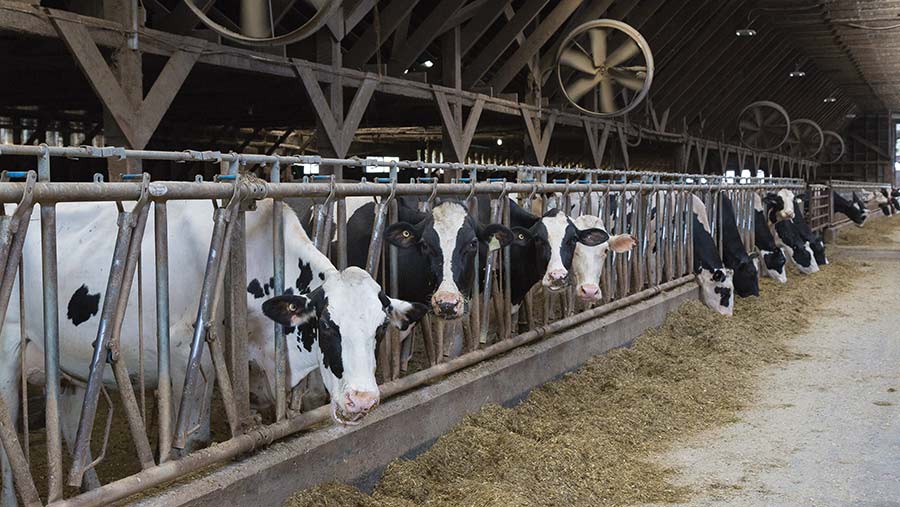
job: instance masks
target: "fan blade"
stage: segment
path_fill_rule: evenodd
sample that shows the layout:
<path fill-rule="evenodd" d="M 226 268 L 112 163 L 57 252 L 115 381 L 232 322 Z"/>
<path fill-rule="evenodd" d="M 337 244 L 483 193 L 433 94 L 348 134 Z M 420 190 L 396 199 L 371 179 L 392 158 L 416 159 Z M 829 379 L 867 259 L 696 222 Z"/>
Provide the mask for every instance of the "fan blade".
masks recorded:
<path fill-rule="evenodd" d="M 763 121 L 762 112 L 760 108 L 756 107 L 752 109 L 757 126 L 762 127 L 763 125 Z"/>
<path fill-rule="evenodd" d="M 644 80 L 638 77 L 633 73 L 610 68 L 608 71 L 609 76 L 618 83 L 628 89 L 639 92 L 644 88 Z"/>
<path fill-rule="evenodd" d="M 596 71 L 589 57 L 582 52 L 571 49 L 566 49 L 560 56 L 560 63 L 568 66 L 587 74 L 594 74 Z"/>
<path fill-rule="evenodd" d="M 328 0 L 307 0 L 307 3 L 309 3 L 313 5 L 317 10 L 317 11 L 322 9 L 322 7 L 328 3 Z"/>
<path fill-rule="evenodd" d="M 576 80 L 565 88 L 566 93 L 573 102 L 579 101 L 582 97 L 593 89 L 600 82 L 601 78 L 599 77 L 595 77 L 591 78 L 584 78 Z"/>
<path fill-rule="evenodd" d="M 617 70 L 635 72 L 647 72 L 647 67 L 643 65 L 638 65 L 634 66 L 630 66 L 622 67 L 618 66 L 614 68 Z"/>
<path fill-rule="evenodd" d="M 601 90 L 601 110 L 605 113 L 612 113 L 616 111 L 615 98 L 615 94 L 611 80 L 605 79 L 600 82 Z"/>
<path fill-rule="evenodd" d="M 781 113 L 777 110 L 773 109 L 773 111 L 766 117 L 765 122 L 768 125 L 770 125 L 780 118 L 783 118 Z"/>
<path fill-rule="evenodd" d="M 743 131 L 744 130 L 752 132 L 756 132 L 759 131 L 759 127 L 755 125 L 750 121 L 744 120 L 740 122 L 740 127 Z"/>
<path fill-rule="evenodd" d="M 610 54 L 608 55 L 606 63 L 607 67 L 615 67 L 625 62 L 640 52 L 640 49 L 634 41 L 629 39 Z"/>
<path fill-rule="evenodd" d="M 592 57 L 594 67 L 597 68 L 601 67 L 606 62 L 607 44 L 607 33 L 605 30 L 595 29 L 588 32 L 589 33 Z"/>

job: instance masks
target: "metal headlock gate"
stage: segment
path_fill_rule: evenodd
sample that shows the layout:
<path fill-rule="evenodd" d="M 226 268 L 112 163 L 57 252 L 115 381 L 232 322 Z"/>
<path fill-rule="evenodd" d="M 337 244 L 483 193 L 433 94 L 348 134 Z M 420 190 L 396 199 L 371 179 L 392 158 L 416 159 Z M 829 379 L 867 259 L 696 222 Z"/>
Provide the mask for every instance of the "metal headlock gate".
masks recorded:
<path fill-rule="evenodd" d="M 721 234 L 717 219 L 722 195 L 731 197 L 745 248 L 753 252 L 753 194 L 785 188 L 801 191 L 805 184 L 798 179 L 754 178 L 525 166 L 506 166 L 269 156 L 197 151 L 171 152 L 126 150 L 118 148 L 64 148 L 3 145 L 0 154 L 37 157 L 38 173 L 7 173 L 7 181 L 0 182 L 0 203 L 14 205 L 0 216 L 0 333 L 3 327 L 16 275 L 22 276 L 22 251 L 34 205 L 39 203 L 42 255 L 46 434 L 48 462 L 48 506 L 100 506 L 232 458 L 329 418 L 328 406 L 289 416 L 285 335 L 275 326 L 275 422 L 267 425 L 250 424 L 246 335 L 247 307 L 245 215 L 256 200 L 313 197 L 326 199 L 316 210 L 313 243 L 325 254 L 329 249 L 332 218 L 336 218 L 337 255 L 333 262 L 341 270 L 347 265 L 346 197 L 366 196 L 377 200 L 374 224 L 365 267 L 395 297 L 398 280 L 377 276 L 389 262 L 396 268 L 395 247 L 384 247 L 383 228 L 397 218 L 397 196 L 422 196 L 425 210 L 440 196 L 461 199 L 474 213 L 477 197 L 491 199 L 491 223 L 510 224 L 509 196 L 525 206 L 552 192 L 566 206 L 579 202 L 578 213 L 598 215 L 611 233 L 630 233 L 639 240 L 632 252 L 608 255 L 601 280 L 603 301 L 580 309 L 572 293 L 552 296 L 534 288 L 524 303 L 525 332 L 513 318 L 510 297 L 511 268 L 509 246 L 490 252 L 481 282 L 477 265 L 470 314 L 463 322 L 464 339 L 461 353 L 455 357 L 444 355 L 443 321 L 432 316 L 420 324 L 428 365 L 416 372 L 406 373 L 397 332 L 384 340 L 377 357 L 384 399 L 533 341 L 645 299 L 693 279 L 692 194 L 704 199 L 715 237 Z M 60 370 L 57 277 L 56 203 L 105 201 L 118 206 L 118 230 L 73 451 L 72 466 L 64 476 L 59 418 Z M 171 385 L 168 253 L 170 241 L 178 241 L 167 228 L 167 202 L 182 200 L 213 200 L 213 227 L 180 404 L 174 407 Z M 154 217 L 156 326 L 154 343 L 157 353 L 158 384 L 158 448 L 155 458 L 145 418 L 129 372 L 118 353 L 123 321 L 136 272 L 140 273 L 140 251 L 151 206 Z M 90 446 L 100 395 L 107 399 L 102 380 L 106 363 L 110 364 L 142 471 L 64 500 L 63 483 L 78 487 L 96 465 Z M 150 181 L 147 175 L 127 175 L 124 182 L 60 183 L 49 181 L 52 157 L 137 159 L 220 164 L 223 172 L 215 182 Z M 199 365 L 207 347 L 231 432 L 231 439 L 174 460 L 170 449 L 184 447 L 197 407 L 192 393 L 198 388 Z M 9 405 L 0 397 L 0 440 L 8 455 L 16 489 L 26 505 L 42 506 L 26 455 L 29 430 L 25 417 L 21 443 Z M 390 167 L 392 177 L 354 183 L 328 181 L 280 182 L 281 169 L 292 164 Z M 275 296 L 284 292 L 284 218 L 281 206 L 274 206 L 272 238 L 273 289 Z M 396 172 L 405 167 L 433 173 L 412 183 L 397 183 Z M 258 165 L 271 175 L 269 182 L 241 175 L 243 165 Z M 468 176 L 450 183 L 438 183 L 433 171 L 467 171 Z M 214 325 L 220 306 L 226 306 L 224 340 Z M 0 336 L 25 342 L 24 317 L 19 333 L 8 329 Z M 543 317 L 538 321 L 534 298 L 543 295 Z M 21 312 L 24 316 L 24 278 L 20 278 Z M 539 211 L 547 211 L 548 199 L 542 198 Z M 548 181 L 550 174 L 567 179 Z M 146 386 L 138 385 L 141 401 Z M 135 202 L 129 211 L 121 203 Z M 507 182 L 504 173 L 519 181 Z"/>

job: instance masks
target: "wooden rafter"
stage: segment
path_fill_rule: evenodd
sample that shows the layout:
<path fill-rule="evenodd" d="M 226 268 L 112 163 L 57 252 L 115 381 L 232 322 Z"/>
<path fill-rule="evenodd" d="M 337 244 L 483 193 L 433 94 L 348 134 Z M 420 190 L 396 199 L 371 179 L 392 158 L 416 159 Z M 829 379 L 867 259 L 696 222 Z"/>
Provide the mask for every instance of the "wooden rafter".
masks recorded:
<path fill-rule="evenodd" d="M 143 149 L 149 141 L 166 111 L 199 57 L 199 53 L 182 51 L 175 52 L 168 61 L 147 95 L 140 104 L 135 104 L 128 97 L 94 42 L 86 27 L 80 24 L 56 18 L 53 22 L 58 32 L 63 39 L 94 91 L 110 112 L 133 149 Z"/>
<path fill-rule="evenodd" d="M 384 44 L 387 39 L 409 15 L 419 0 L 393 0 L 380 14 L 380 43 Z M 366 64 L 380 49 L 378 37 L 375 26 L 370 26 L 347 53 L 344 58 L 345 66 L 358 68 Z"/>
<path fill-rule="evenodd" d="M 592 156 L 595 168 L 601 167 L 612 125 L 604 122 L 600 131 L 601 126 L 598 122 L 585 118 L 584 121 L 584 126 Z M 598 130 L 600 135 L 598 140 Z"/>
<path fill-rule="evenodd" d="M 353 99 L 346 117 L 340 120 L 327 101 L 314 71 L 306 67 L 297 65 L 295 68 L 307 92 L 325 131 L 326 135 L 338 157 L 342 158 L 347 155 L 355 133 L 375 90 L 378 80 L 374 75 L 370 75 L 362 82 Z"/>
<path fill-rule="evenodd" d="M 491 80 L 490 85 L 499 92 L 506 88 L 519 71 L 536 55 L 541 48 L 557 31 L 568 18 L 581 4 L 583 0 L 561 0 L 547 17 L 543 18 L 539 26 L 529 35 L 524 44 L 510 58 L 505 60 L 503 64 Z"/>
<path fill-rule="evenodd" d="M 542 131 L 540 121 L 535 112 L 522 105 L 520 109 L 522 117 L 525 122 L 528 135 L 538 164 L 543 165 L 549 149 L 549 145 L 558 115 L 554 111 L 548 119 Z"/>
<path fill-rule="evenodd" d="M 527 0 L 525 4 L 516 12 L 512 19 L 503 26 L 479 54 L 467 65 L 463 75 L 463 83 L 465 87 L 469 88 L 482 78 L 498 60 L 521 32 L 540 12 L 549 0 Z"/>
<path fill-rule="evenodd" d="M 451 141 L 458 162 L 464 162 L 476 130 L 484 105 L 484 99 L 478 99 L 470 110 L 464 126 L 462 124 L 462 106 L 457 102 L 452 105 L 452 109 L 447 97 L 443 92 L 435 89 L 435 98 L 439 108 L 443 122 Z"/>
<path fill-rule="evenodd" d="M 392 55 L 388 67 L 388 73 L 392 75 L 400 75 L 412 65 L 415 61 L 441 33 L 441 29 L 448 18 L 455 14 L 461 7 L 462 2 L 458 0 L 441 0 L 430 12 L 428 16 L 420 23 L 414 33 L 410 35 L 406 43 L 398 54 Z"/>

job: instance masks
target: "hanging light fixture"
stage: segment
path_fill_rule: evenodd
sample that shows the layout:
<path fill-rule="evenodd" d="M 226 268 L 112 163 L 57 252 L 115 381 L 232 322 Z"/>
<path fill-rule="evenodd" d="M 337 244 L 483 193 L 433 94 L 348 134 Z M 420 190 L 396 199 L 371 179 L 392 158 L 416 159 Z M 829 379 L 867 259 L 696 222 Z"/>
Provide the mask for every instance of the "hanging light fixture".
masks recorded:
<path fill-rule="evenodd" d="M 825 98 L 824 97 L 823 102 L 828 103 L 833 103 L 837 101 L 837 98 L 833 96 L 829 96 Z"/>
<path fill-rule="evenodd" d="M 740 28 L 735 31 L 736 36 L 739 37 L 752 37 L 757 35 L 757 31 L 751 28 Z"/>
<path fill-rule="evenodd" d="M 789 73 L 789 77 L 794 78 L 801 78 L 806 76 L 806 72 L 800 69 L 800 65 L 801 64 L 797 63 L 794 70 Z"/>

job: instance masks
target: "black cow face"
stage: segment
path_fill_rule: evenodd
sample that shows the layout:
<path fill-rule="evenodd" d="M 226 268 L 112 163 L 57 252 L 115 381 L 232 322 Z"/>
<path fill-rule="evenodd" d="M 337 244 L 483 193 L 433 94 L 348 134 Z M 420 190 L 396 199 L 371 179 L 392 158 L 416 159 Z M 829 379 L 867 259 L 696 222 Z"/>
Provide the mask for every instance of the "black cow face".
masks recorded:
<path fill-rule="evenodd" d="M 740 263 L 734 271 L 733 281 L 735 293 L 740 297 L 759 296 L 758 272 L 754 264 L 751 259 L 747 258 L 746 260 Z"/>
<path fill-rule="evenodd" d="M 401 222 L 392 225 L 385 230 L 385 238 L 392 244 L 400 248 L 415 249 L 429 261 L 430 287 L 437 287 L 431 298 L 432 309 L 435 314 L 446 319 L 460 318 L 464 313 L 466 297 L 471 293 L 475 257 L 483 244 L 491 248 L 508 246 L 512 240 L 512 232 L 504 225 L 494 224 L 483 227 L 469 215 L 465 207 L 457 202 L 442 202 L 426 218 L 417 224 Z"/>
<path fill-rule="evenodd" d="M 845 215 L 858 226 L 862 227 L 868 215 L 862 213 L 859 207 L 847 200 L 837 192 L 832 193 L 834 210 Z"/>
<path fill-rule="evenodd" d="M 511 230 L 513 237 L 510 247 L 511 267 L 511 302 L 515 306 L 520 304 L 532 286 L 539 282 L 546 271 L 550 258 L 550 248 L 545 237 L 534 235 L 530 229 L 523 227 L 513 227 Z"/>

